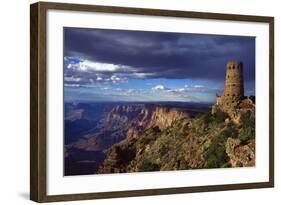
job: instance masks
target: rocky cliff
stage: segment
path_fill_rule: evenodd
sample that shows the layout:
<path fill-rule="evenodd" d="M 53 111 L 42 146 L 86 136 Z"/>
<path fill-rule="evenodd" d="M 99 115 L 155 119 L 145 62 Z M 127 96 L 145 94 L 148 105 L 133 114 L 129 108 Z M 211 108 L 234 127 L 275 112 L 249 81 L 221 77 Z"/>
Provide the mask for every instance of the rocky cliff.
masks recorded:
<path fill-rule="evenodd" d="M 148 128 L 154 127 L 158 127 L 161 130 L 163 130 L 172 125 L 173 122 L 175 122 L 180 119 L 185 118 L 189 118 L 191 113 L 190 112 L 186 112 L 182 109 L 171 108 L 161 107 L 156 107 L 156 108 L 152 115 Z"/>
<path fill-rule="evenodd" d="M 226 143 L 226 152 L 229 157 L 231 166 L 234 167 L 248 167 L 255 166 L 255 140 L 253 139 L 249 140 L 247 143 L 243 144 L 242 145 L 241 140 L 237 139 L 228 138 L 227 142 Z"/>
<path fill-rule="evenodd" d="M 116 143 L 120 142 L 128 137 L 132 137 L 143 131 L 150 121 L 153 112 L 155 108 L 151 106 L 147 106 L 139 104 L 132 105 L 118 105 L 112 108 L 109 112 L 105 113 L 103 117 L 100 121 L 95 129 L 91 132 L 84 136 L 85 137 L 72 145 L 72 146 L 76 148 L 91 151 L 99 151 L 107 149 Z"/>
<path fill-rule="evenodd" d="M 133 137 L 127 138 L 121 142 L 112 146 L 106 153 L 106 158 L 99 168 L 99 173 L 120 173 L 127 172 L 169 170 L 208 168 L 234 167 L 241 166 L 254 166 L 255 156 L 254 146 L 255 142 L 255 114 L 254 107 L 249 108 L 241 108 L 235 112 L 239 118 L 239 122 L 226 113 L 218 110 L 214 113 L 208 112 L 193 118 L 187 113 L 182 110 L 178 110 L 161 108 L 156 108 L 146 129 Z M 231 138 L 236 140 L 235 146 L 230 146 Z"/>
<path fill-rule="evenodd" d="M 114 107 L 107 113 L 104 116 L 98 125 L 94 132 L 88 134 L 82 139 L 72 145 L 74 147 L 78 149 L 82 149 L 90 151 L 95 151 L 106 150 L 114 144 L 118 143 L 128 138 L 133 138 L 137 137 L 147 129 L 153 127 L 157 127 L 160 129 L 164 129 L 169 126 L 178 119 L 183 118 L 187 118 L 191 116 L 195 116 L 198 112 L 194 111 L 187 111 L 182 109 L 176 108 L 169 108 L 156 105 L 144 104 L 129 104 L 125 105 L 118 105 Z"/>

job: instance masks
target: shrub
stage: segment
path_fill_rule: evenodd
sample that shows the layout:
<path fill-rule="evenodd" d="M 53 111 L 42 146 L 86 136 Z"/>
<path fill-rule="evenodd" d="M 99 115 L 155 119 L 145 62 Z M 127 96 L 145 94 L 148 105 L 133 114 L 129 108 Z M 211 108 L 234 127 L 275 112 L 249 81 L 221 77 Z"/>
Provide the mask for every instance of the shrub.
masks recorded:
<path fill-rule="evenodd" d="M 228 164 L 229 158 L 225 150 L 225 145 L 227 138 L 232 137 L 232 138 L 236 138 L 238 134 L 238 132 L 236 128 L 235 130 L 235 126 L 230 126 L 223 130 L 210 145 L 208 150 L 206 160 L 206 165 L 205 163 L 206 168 L 217 168 L 230 166 Z"/>
<path fill-rule="evenodd" d="M 255 130 L 253 128 L 249 127 L 245 128 L 244 128 L 240 131 L 239 138 L 242 142 L 245 142 L 251 139 L 255 138 Z"/>
<path fill-rule="evenodd" d="M 241 115 L 241 124 L 243 128 L 249 128 L 247 127 L 255 128 L 255 112 L 247 111 L 249 112 L 243 113 Z"/>
<path fill-rule="evenodd" d="M 218 123 L 221 123 L 225 121 L 225 120 L 228 116 L 228 114 L 220 110 L 218 110 L 218 111 L 214 113 L 213 117 L 214 119 L 213 120 Z"/>
<path fill-rule="evenodd" d="M 239 139 L 243 142 L 245 142 L 251 139 L 255 138 L 255 113 L 253 112 L 248 111 L 248 112 L 242 114 L 241 117 L 241 130 L 239 134 Z"/>
<path fill-rule="evenodd" d="M 204 114 L 202 118 L 205 125 L 209 125 L 211 123 L 217 124 L 224 123 L 225 120 L 228 116 L 228 114 L 220 110 L 218 110 L 213 114 L 212 115 L 210 111 L 209 111 L 205 114 Z"/>
<path fill-rule="evenodd" d="M 206 168 L 218 168 L 219 166 L 218 165 L 217 158 L 214 154 L 210 154 L 212 155 L 209 155 L 207 160 L 206 163 Z"/>
<path fill-rule="evenodd" d="M 220 135 L 222 139 L 223 137 L 223 140 L 225 140 L 230 137 L 233 138 L 237 138 L 238 134 L 238 132 L 236 128 L 234 127 L 236 126 L 232 126 L 228 127 L 221 132 Z"/>
<path fill-rule="evenodd" d="M 218 168 L 222 167 L 229 161 L 229 157 L 227 155 L 225 151 L 225 147 L 224 144 L 219 144 L 219 143 L 217 140 L 216 142 L 212 143 L 210 147 L 207 155 L 206 166 L 208 168 Z"/>
<path fill-rule="evenodd" d="M 160 169 L 158 165 L 149 161 L 150 160 L 146 160 L 139 166 L 138 171 L 142 172 L 153 171 L 159 171 Z"/>
<path fill-rule="evenodd" d="M 207 113 L 203 115 L 203 120 L 204 124 L 209 124 L 212 120 L 212 115 L 210 111 L 207 112 Z"/>

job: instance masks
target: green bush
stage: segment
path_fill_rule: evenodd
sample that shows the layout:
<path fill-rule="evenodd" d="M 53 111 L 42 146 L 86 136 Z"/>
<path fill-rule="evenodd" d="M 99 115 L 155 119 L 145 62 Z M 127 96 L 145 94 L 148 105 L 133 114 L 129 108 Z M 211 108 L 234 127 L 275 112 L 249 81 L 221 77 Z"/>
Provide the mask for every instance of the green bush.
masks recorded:
<path fill-rule="evenodd" d="M 217 140 L 216 142 L 212 143 L 209 149 L 207 156 L 206 164 L 206 168 L 218 168 L 222 167 L 229 161 L 229 157 L 227 155 L 225 151 L 225 147 L 224 144 L 219 144 L 219 143 Z"/>
<path fill-rule="evenodd" d="M 243 128 L 249 128 L 247 127 L 255 128 L 255 112 L 248 111 L 248 112 L 242 114 L 241 117 L 241 124 Z"/>
<path fill-rule="evenodd" d="M 228 116 L 228 114 L 220 110 L 218 110 L 213 114 L 212 115 L 210 111 L 209 111 L 205 114 L 204 114 L 202 118 L 203 120 L 203 122 L 206 126 L 212 123 L 213 124 L 220 124 L 225 122 L 225 120 Z"/>
<path fill-rule="evenodd" d="M 155 171 L 159 171 L 160 169 L 158 165 L 147 160 L 146 160 L 139 166 L 138 171 L 140 172 Z"/>
<path fill-rule="evenodd" d="M 220 134 L 221 138 L 223 138 L 225 141 L 226 139 L 231 137 L 232 138 L 237 138 L 238 134 L 238 132 L 236 128 L 234 127 L 236 126 L 230 126 L 232 127 L 228 127 L 221 132 Z"/>
<path fill-rule="evenodd" d="M 255 114 L 256 113 L 248 111 L 250 112 L 243 113 L 241 117 L 241 129 L 239 135 L 239 139 L 243 142 L 245 142 L 251 139 L 254 139 L 255 137 Z"/>
<path fill-rule="evenodd" d="M 207 112 L 207 113 L 203 115 L 203 120 L 204 124 L 208 124 L 212 122 L 212 115 L 210 111 Z"/>
<path fill-rule="evenodd" d="M 254 139 L 255 137 L 255 130 L 253 128 L 249 127 L 245 128 L 244 128 L 240 131 L 239 138 L 242 142 L 245 142 L 251 139 Z"/>
<path fill-rule="evenodd" d="M 225 149 L 225 145 L 227 138 L 232 137 L 232 138 L 236 138 L 238 134 L 238 132 L 234 125 L 232 125 L 223 130 L 216 138 L 211 144 L 208 149 L 205 167 L 208 168 L 217 168 L 230 166 L 228 164 L 229 158 L 226 153 Z"/>
<path fill-rule="evenodd" d="M 216 158 L 215 154 L 212 154 L 208 156 L 206 163 L 206 168 L 218 168 L 219 167 L 217 157 Z"/>
<path fill-rule="evenodd" d="M 228 116 L 228 114 L 220 110 L 217 111 L 217 112 L 213 114 L 213 120 L 218 123 L 221 123 L 225 121 L 225 120 Z"/>

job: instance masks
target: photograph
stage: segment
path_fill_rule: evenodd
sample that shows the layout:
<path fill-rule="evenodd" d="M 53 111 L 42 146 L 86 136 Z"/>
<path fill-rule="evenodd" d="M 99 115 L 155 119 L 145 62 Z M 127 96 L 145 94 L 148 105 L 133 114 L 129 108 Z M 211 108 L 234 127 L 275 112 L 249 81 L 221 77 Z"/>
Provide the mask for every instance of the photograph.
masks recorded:
<path fill-rule="evenodd" d="M 63 27 L 63 86 L 64 160 L 64 176 L 164 171 L 188 170 L 220 168 L 255 167 L 255 86 L 256 36 L 217 35 L 213 34 L 186 33 L 89 28 Z"/>

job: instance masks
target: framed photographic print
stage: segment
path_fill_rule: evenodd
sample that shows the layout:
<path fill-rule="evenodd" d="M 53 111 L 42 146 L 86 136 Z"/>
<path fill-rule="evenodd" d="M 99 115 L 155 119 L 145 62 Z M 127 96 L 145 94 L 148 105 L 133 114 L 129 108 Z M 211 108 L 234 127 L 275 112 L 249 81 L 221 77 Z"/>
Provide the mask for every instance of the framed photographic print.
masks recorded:
<path fill-rule="evenodd" d="M 274 17 L 163 10 L 40 2 L 31 5 L 31 23 L 30 27 L 31 97 L 30 109 L 31 125 L 30 156 L 31 160 L 30 175 L 30 196 L 33 201 L 44 202 L 184 193 L 274 187 Z"/>

